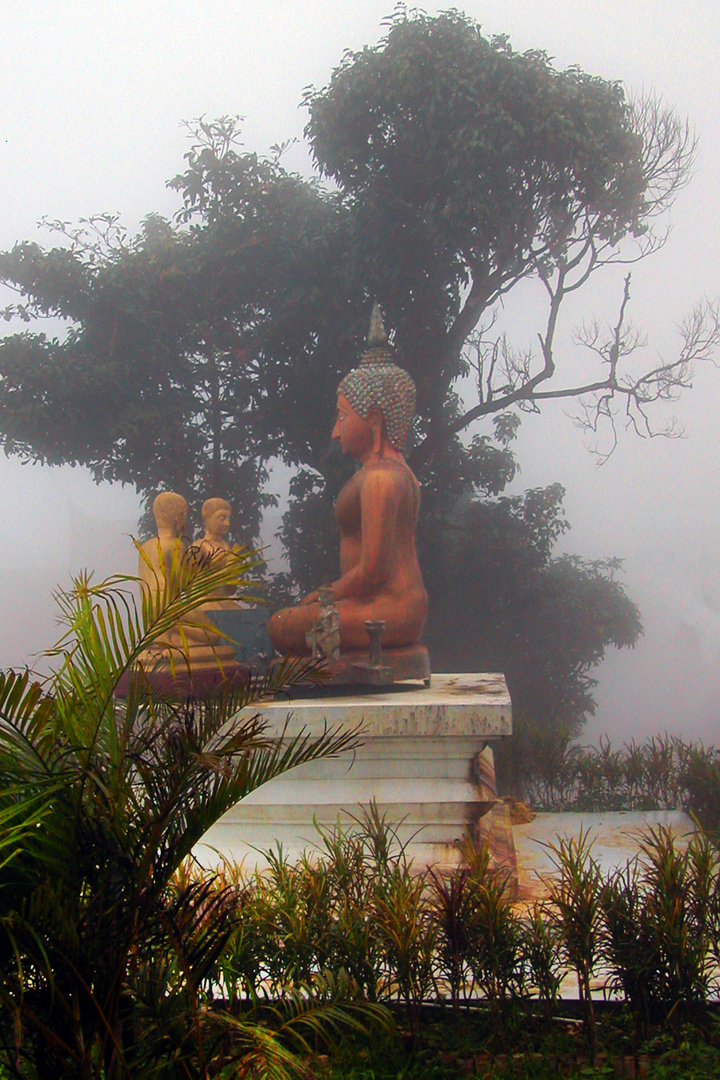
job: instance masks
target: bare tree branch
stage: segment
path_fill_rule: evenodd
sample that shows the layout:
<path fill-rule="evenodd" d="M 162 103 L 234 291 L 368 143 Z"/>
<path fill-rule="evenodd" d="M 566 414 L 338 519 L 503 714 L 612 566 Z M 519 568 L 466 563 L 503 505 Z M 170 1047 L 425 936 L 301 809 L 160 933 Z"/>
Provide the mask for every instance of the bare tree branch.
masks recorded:
<path fill-rule="evenodd" d="M 717 302 L 700 304 L 680 328 L 683 344 L 677 357 L 634 377 L 622 373 L 623 362 L 646 345 L 644 337 L 626 322 L 630 277 L 626 278 L 617 321 L 606 338 L 592 321 L 576 334 L 575 341 L 596 355 L 605 369 L 599 377 L 559 388 L 547 386 L 555 375 L 554 342 L 562 303 L 567 295 L 579 291 L 602 267 L 636 264 L 663 247 L 671 230 L 668 224 L 657 230 L 658 219 L 673 203 L 679 191 L 688 183 L 696 150 L 696 138 L 689 124 L 655 97 L 647 96 L 629 103 L 633 134 L 641 147 L 640 160 L 645 196 L 630 228 L 623 224 L 619 233 L 610 227 L 603 208 L 603 197 L 611 204 L 617 193 L 607 190 L 594 208 L 574 206 L 567 210 L 565 232 L 559 231 L 557 220 L 539 219 L 527 251 L 506 265 L 476 266 L 468 259 L 467 272 L 473 284 L 460 312 L 446 337 L 446 353 L 464 349 L 463 359 L 476 373 L 478 403 L 450 421 L 440 415 L 431 425 L 424 440 L 411 454 L 412 467 L 421 468 L 443 444 L 475 421 L 513 407 L 535 411 L 544 400 L 592 398 L 580 423 L 587 430 L 594 430 L 604 421 L 614 426 L 623 401 L 626 424 L 644 434 L 673 434 L 674 425 L 654 426 L 645 410 L 655 402 L 670 401 L 690 385 L 692 363 L 713 359 L 720 343 Z M 516 352 L 503 334 L 493 341 L 487 336 L 494 320 L 481 325 L 485 312 L 522 279 L 535 274 L 547 292 L 549 304 L 546 328 L 539 336 L 541 361 L 539 366 L 531 351 Z"/>

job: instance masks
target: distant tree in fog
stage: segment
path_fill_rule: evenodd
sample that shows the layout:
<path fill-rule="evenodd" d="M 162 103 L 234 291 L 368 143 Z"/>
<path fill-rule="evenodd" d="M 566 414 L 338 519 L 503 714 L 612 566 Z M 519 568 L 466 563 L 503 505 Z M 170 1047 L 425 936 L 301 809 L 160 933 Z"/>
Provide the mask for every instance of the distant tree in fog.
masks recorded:
<path fill-rule="evenodd" d="M 635 645 L 642 631 L 639 609 L 626 594 L 619 577 L 621 562 L 616 559 L 593 560 L 554 553 L 556 542 L 569 527 L 561 509 L 565 491 L 558 483 L 545 488 L 526 491 L 524 495 L 494 500 L 476 498 L 449 516 L 448 528 L 424 529 L 426 540 L 425 564 L 432 565 L 433 606 L 426 639 L 438 670 L 501 670 L 505 674 L 513 703 L 514 735 L 511 746 L 500 750 L 500 761 L 505 783 L 521 795 L 523 775 L 534 768 L 539 750 L 552 761 L 560 758 L 594 709 L 595 667 L 601 662 L 608 647 L 627 648 Z"/>
<path fill-rule="evenodd" d="M 18 316 L 30 324 L 55 315 L 68 321 L 66 336 L 49 337 L 35 330 L 9 335 L 0 342 L 0 439 L 6 452 L 48 464 L 77 463 L 88 466 L 96 478 L 132 483 L 151 500 L 156 489 L 173 488 L 197 507 L 208 494 L 232 499 L 236 532 L 247 540 L 257 538 L 262 507 L 269 499 L 262 492 L 268 458 L 283 444 L 282 427 L 264 406 L 264 366 L 302 363 L 316 342 L 315 328 L 304 324 L 299 309 L 292 307 L 292 333 L 287 333 L 286 307 L 294 292 L 311 290 L 322 265 L 313 246 L 315 217 L 328 205 L 313 185 L 287 173 L 275 159 L 263 160 L 239 150 L 235 120 L 191 124 L 193 140 L 186 172 L 169 183 L 183 194 L 183 206 L 173 223 L 150 213 L 136 236 L 129 238 L 114 216 L 100 215 L 74 226 L 61 222 L 47 223 L 60 243 L 48 251 L 29 241 L 0 256 L 0 276 L 22 293 L 22 301 L 6 308 L 6 318 Z"/>
<path fill-rule="evenodd" d="M 277 456 L 295 470 L 281 531 L 292 569 L 283 587 L 297 592 L 332 577 L 336 555 L 331 506 L 348 467 L 327 449 L 337 383 L 362 348 L 372 299 L 381 301 L 395 348 L 417 382 L 420 408 L 407 456 L 424 486 L 419 538 L 431 601 L 431 636 L 445 661 L 462 656 L 463 666 L 526 664 L 526 674 L 512 677 L 529 711 L 572 733 L 592 706 L 591 668 L 607 645 L 629 645 L 639 633 L 639 616 L 615 579 L 615 564 L 552 559 L 526 509 L 545 505 L 550 532 L 557 501 L 555 487 L 519 502 L 497 499 L 518 468 L 511 447 L 522 410 L 538 411 L 548 399 L 576 399 L 589 429 L 623 421 L 652 434 L 653 408 L 688 386 L 694 361 L 712 358 L 720 339 L 718 306 L 703 304 L 687 317 L 676 357 L 642 368 L 635 349 L 641 339 L 628 323 L 629 278 L 618 300 L 618 319 L 606 332 L 590 320 L 576 338 L 586 366 L 574 382 L 554 343 L 564 302 L 607 265 L 642 260 L 663 244 L 665 213 L 689 177 L 695 141 L 688 125 L 656 101 L 628 102 L 621 85 L 572 69 L 556 72 L 544 52 L 515 53 L 505 38 L 484 38 L 477 23 L 454 11 L 435 17 L 400 11 L 377 46 L 345 56 L 325 89 L 306 92 L 307 137 L 321 176 L 311 182 L 284 170 L 280 149 L 265 161 L 241 150 L 234 121 L 195 122 L 185 171 L 170 182 L 183 199 L 174 223 L 149 215 L 138 237 L 125 238 L 112 219 L 100 219 L 101 238 L 60 224 L 63 245 L 48 251 L 26 243 L 0 256 L 0 278 L 21 291 L 21 302 L 7 310 L 30 321 L 58 313 L 70 322 L 65 339 L 48 339 L 36 332 L 7 336 L 0 345 L 0 441 L 8 452 L 47 462 L 81 461 L 99 477 L 131 481 L 149 495 L 159 486 L 174 487 L 196 502 L 209 493 L 229 497 L 247 539 L 257 535 L 267 461 Z M 498 302 L 522 281 L 534 282 L 548 303 L 536 353 L 518 348 L 493 327 Z M 517 591 L 522 584 L 537 606 L 529 619 Z M 519 551 L 543 555 L 535 570 L 516 557 Z M 569 658 L 561 674 L 555 666 L 561 653 Z"/>

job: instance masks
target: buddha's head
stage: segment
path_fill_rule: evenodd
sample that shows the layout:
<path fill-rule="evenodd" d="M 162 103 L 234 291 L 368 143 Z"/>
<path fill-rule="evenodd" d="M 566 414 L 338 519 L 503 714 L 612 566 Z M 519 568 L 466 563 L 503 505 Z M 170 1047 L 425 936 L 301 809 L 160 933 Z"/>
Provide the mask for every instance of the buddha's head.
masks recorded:
<path fill-rule="evenodd" d="M 393 353 L 388 344 L 379 307 L 374 304 L 366 347 L 359 365 L 345 376 L 338 387 L 338 398 L 344 398 L 363 420 L 369 420 L 372 413 L 379 413 L 382 417 L 386 437 L 394 449 L 403 452 L 414 415 L 416 402 L 416 390 L 414 382 L 409 374 L 395 363 Z"/>
<path fill-rule="evenodd" d="M 170 529 L 177 538 L 183 534 L 187 522 L 188 503 L 181 495 L 171 492 L 162 492 L 155 499 L 153 503 L 153 511 L 158 529 Z"/>
<path fill-rule="evenodd" d="M 202 512 L 203 521 L 207 535 L 216 538 L 222 538 L 227 534 L 230 528 L 231 506 L 226 500 L 219 498 L 210 498 L 203 503 Z"/>

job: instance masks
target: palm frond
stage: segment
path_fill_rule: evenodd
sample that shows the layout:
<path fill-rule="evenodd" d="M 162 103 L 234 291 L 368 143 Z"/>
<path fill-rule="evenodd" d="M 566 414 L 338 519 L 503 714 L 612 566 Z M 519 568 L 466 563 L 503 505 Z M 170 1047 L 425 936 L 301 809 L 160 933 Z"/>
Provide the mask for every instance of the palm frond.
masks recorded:
<path fill-rule="evenodd" d="M 65 631 L 50 655 L 56 670 L 41 684 L 27 672 L 0 674 L 0 906 L 0 1004 L 0 1029 L 8 1015 L 17 1016 L 30 1063 L 37 1047 L 58 1069 L 96 1078 L 109 1068 L 130 1073 L 145 1052 L 182 1071 L 188 1062 L 200 1063 L 207 1031 L 219 1022 L 201 1008 L 203 981 L 207 986 L 237 920 L 222 889 L 198 883 L 179 891 L 172 877 L 206 831 L 233 805 L 262 784 L 295 766 L 354 748 L 359 732 L 327 728 L 318 737 L 286 728 L 271 738 L 257 704 L 292 683 L 320 681 L 315 662 L 281 662 L 265 679 L 222 688 L 201 700 L 178 701 L 156 690 L 139 661 L 174 629 L 209 625 L 196 610 L 227 586 L 246 587 L 255 559 L 250 554 L 196 562 L 178 554 L 155 591 L 133 576 L 117 575 L 95 584 L 88 573 L 77 576 L 70 591 L 56 594 Z M 282 1040 L 301 1046 L 321 1014 L 299 1001 L 280 1038 L 256 1022 L 232 1020 L 236 1074 L 289 1078 L 305 1068 Z M 329 993 L 312 1007 L 324 1010 L 326 1028 L 346 1023 L 356 1004 L 348 1002 L 344 1013 Z M 207 1045 L 208 1053 L 225 1052 L 227 1038 L 217 1031 Z M 122 677 L 128 682 L 128 696 L 121 702 L 114 694 Z M 134 1050 L 134 1024 L 141 1025 L 144 1050 Z M 123 1024 L 132 1015 L 126 1039 Z"/>
<path fill-rule="evenodd" d="M 233 1048 L 229 1061 L 238 1080 L 303 1080 L 307 1075 L 307 1062 L 287 1047 L 273 1030 L 254 1019 L 248 1020 L 225 1013 L 207 1013 L 206 1018 L 207 1026 L 217 1028 L 232 1035 Z"/>

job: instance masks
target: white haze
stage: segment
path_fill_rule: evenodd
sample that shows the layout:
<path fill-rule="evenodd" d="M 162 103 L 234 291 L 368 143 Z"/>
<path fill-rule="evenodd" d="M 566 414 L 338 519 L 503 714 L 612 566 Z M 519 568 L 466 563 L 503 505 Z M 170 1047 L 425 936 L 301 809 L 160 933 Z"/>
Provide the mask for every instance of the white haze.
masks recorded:
<path fill-rule="evenodd" d="M 187 139 L 178 122 L 201 115 L 243 114 L 245 145 L 260 151 L 301 133 L 306 116 L 297 108 L 305 85 L 324 86 L 345 49 L 376 42 L 393 1 L 356 3 L 220 2 L 95 2 L 0 0 L 0 192 L 0 249 L 36 235 L 41 216 L 72 221 L 94 212 L 118 210 L 131 232 L 150 210 L 172 215 L 177 201 L 164 182 L 181 168 Z M 687 432 L 684 441 L 643 441 L 624 433 L 613 457 L 598 470 L 562 405 L 524 420 L 518 450 L 523 472 L 513 490 L 560 481 L 567 487 L 566 513 L 573 527 L 563 547 L 588 557 L 624 556 L 626 587 L 641 606 L 646 634 L 637 650 L 610 654 L 599 673 L 598 714 L 586 731 L 591 738 L 606 730 L 617 740 L 665 729 L 715 740 L 720 686 L 720 515 L 717 496 L 718 427 L 716 419 L 720 371 L 698 370 L 694 388 L 674 409 Z M 677 346 L 676 326 L 698 298 L 719 293 L 718 268 L 720 181 L 719 67 L 720 6 L 707 0 L 591 0 L 583 5 L 570 0 L 471 0 L 460 6 L 490 33 L 506 32 L 516 49 L 544 48 L 561 68 L 574 63 L 603 77 L 622 79 L 633 93 L 652 89 L 693 121 L 701 140 L 694 179 L 673 210 L 674 231 L 663 252 L 634 269 L 631 317 L 648 331 L 651 348 L 668 358 Z M 24 662 L 56 636 L 50 590 L 84 566 L 103 574 L 134 568 L 129 535 L 137 518 L 138 498 L 131 490 L 94 484 L 84 470 L 42 468 L 5 459 L 0 462 L 0 584 L 0 665 Z M 618 276 L 584 296 L 564 328 L 559 352 L 570 356 L 572 323 L 592 314 L 609 319 L 616 314 L 621 281 Z M 540 324 L 531 292 L 513 298 L 505 316 L 519 342 L 530 343 Z M 307 154 L 300 146 L 289 151 L 288 164 L 307 169 Z M 427 4 L 431 13 L 450 5 Z"/>

